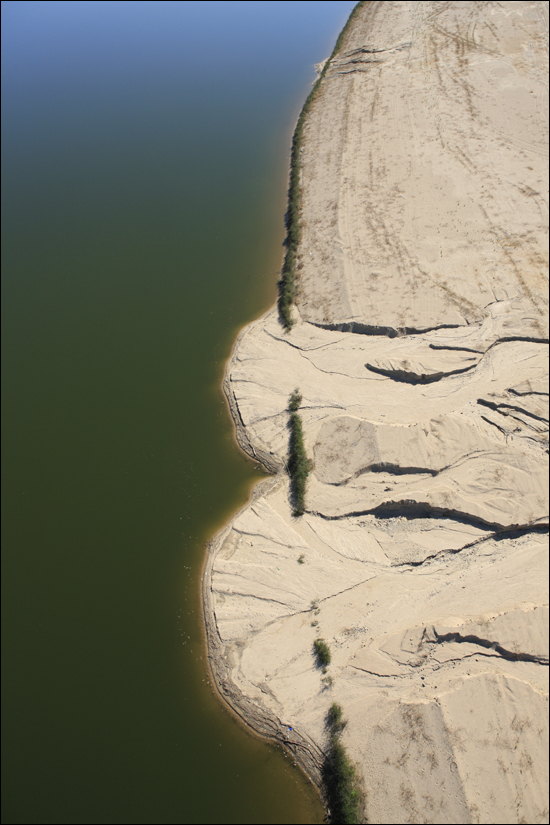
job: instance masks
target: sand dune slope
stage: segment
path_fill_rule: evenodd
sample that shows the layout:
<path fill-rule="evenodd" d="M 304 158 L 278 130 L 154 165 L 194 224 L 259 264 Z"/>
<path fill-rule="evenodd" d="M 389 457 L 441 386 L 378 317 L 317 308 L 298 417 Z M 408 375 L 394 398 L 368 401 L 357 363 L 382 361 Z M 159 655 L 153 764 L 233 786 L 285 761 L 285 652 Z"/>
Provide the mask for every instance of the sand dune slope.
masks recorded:
<path fill-rule="evenodd" d="M 296 324 L 289 334 L 282 329 L 275 309 L 244 329 L 235 345 L 224 383 L 242 448 L 277 474 L 257 488 L 252 500 L 212 542 L 203 583 L 211 667 L 222 694 L 253 727 L 284 742 L 318 784 L 327 745 L 326 714 L 331 702 L 339 702 L 348 721 L 342 740 L 358 769 L 366 798 L 365 817 L 372 822 L 548 822 L 548 302 L 547 251 L 548 3 L 537 2 L 365 2 L 325 75 L 304 127 Z M 312 462 L 303 517 L 293 518 L 286 467 L 289 443 L 287 398 L 299 387 L 306 449 Z M 316 666 L 312 644 L 317 637 L 327 641 L 333 658 L 326 674 Z"/>

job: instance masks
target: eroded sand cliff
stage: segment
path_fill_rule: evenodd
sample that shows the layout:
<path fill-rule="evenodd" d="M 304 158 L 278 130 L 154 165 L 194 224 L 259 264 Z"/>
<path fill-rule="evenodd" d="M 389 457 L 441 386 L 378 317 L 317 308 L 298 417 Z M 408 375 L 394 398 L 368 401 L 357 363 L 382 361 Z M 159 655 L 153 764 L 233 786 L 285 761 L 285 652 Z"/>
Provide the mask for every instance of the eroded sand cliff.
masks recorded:
<path fill-rule="evenodd" d="M 547 177 L 548 3 L 538 2 L 371 2 L 360 8 L 308 114 L 303 136 L 299 286 L 295 327 L 286 334 L 274 309 L 240 333 L 224 382 L 242 447 L 278 475 L 257 487 L 252 501 L 213 541 L 203 581 L 211 667 L 221 692 L 257 730 L 284 741 L 318 783 L 327 737 L 324 718 L 332 701 L 340 703 L 348 722 L 342 738 L 362 777 L 369 822 L 548 822 L 548 410 Z M 301 411 L 308 454 L 313 460 L 303 517 L 293 519 L 285 463 L 288 453 L 288 398 L 296 387 L 304 395 Z M 330 645 L 332 686 L 316 666 L 311 645 L 320 636 Z"/>

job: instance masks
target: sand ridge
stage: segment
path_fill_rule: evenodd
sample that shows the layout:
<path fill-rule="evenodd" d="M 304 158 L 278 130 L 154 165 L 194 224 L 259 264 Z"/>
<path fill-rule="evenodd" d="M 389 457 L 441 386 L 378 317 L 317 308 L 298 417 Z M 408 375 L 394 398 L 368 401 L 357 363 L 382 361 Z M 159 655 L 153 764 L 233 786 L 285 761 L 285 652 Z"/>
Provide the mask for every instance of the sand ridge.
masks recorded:
<path fill-rule="evenodd" d="M 335 700 L 349 720 L 342 739 L 358 769 L 365 792 L 365 815 L 371 822 L 548 822 L 548 327 L 547 258 L 548 2 L 373 2 L 362 5 L 328 69 L 304 126 L 301 181 L 301 235 L 295 327 L 285 334 L 273 309 L 240 333 L 223 382 L 242 449 L 277 475 L 255 489 L 252 500 L 211 543 L 204 578 L 204 606 L 212 673 L 223 696 L 257 732 L 282 740 L 318 785 L 327 741 L 325 714 Z M 288 456 L 288 397 L 298 386 L 306 449 L 312 460 L 304 517 L 293 518 L 285 469 Z M 333 659 L 325 675 L 315 665 L 312 642 L 320 636 L 329 644 Z"/>

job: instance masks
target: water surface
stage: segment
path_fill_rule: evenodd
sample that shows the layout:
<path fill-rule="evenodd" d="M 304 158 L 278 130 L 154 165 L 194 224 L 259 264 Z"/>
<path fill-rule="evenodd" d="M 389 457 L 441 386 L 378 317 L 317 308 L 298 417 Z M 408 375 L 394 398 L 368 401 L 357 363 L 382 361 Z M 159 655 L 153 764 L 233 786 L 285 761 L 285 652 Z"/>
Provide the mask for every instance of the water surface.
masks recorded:
<path fill-rule="evenodd" d="M 206 675 L 198 593 L 205 541 L 245 500 L 258 472 L 237 450 L 218 384 L 237 329 L 273 302 L 280 259 L 289 144 L 293 123 L 313 78 L 312 64 L 327 56 L 354 3 L 349 2 L 8 2 L 2 3 L 3 135 L 3 603 L 3 821 L 17 823 L 97 823 L 318 822 L 323 815 L 314 790 L 281 752 L 241 730 L 213 695 Z"/>

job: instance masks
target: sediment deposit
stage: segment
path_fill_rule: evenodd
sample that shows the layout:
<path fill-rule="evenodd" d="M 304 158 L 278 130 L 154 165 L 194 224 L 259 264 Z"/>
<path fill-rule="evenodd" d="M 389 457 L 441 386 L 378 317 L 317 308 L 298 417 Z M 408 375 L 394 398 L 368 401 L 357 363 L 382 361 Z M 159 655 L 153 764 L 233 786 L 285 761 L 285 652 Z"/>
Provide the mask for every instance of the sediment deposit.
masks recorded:
<path fill-rule="evenodd" d="M 304 127 L 301 157 L 301 236 L 297 267 L 298 292 L 293 329 L 285 333 L 275 308 L 241 332 L 228 365 L 224 385 L 242 448 L 277 475 L 257 488 L 251 501 L 212 542 L 204 578 L 204 599 L 212 672 L 223 696 L 258 731 L 283 741 L 318 784 L 327 743 L 326 714 L 332 701 L 340 704 L 348 721 L 342 739 L 360 774 L 366 801 L 365 815 L 371 822 L 548 822 L 548 297 L 547 263 L 548 175 L 548 2 L 374 2 L 361 5 L 322 81 Z M 307 452 L 312 461 L 303 517 L 293 518 L 285 465 L 288 455 L 288 398 L 297 387 L 303 396 L 301 413 Z M 328 644 L 333 658 L 326 675 L 316 666 L 312 642 L 321 636 Z"/>

